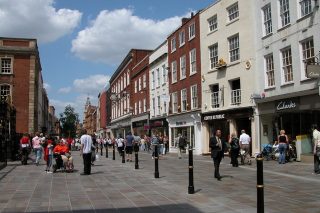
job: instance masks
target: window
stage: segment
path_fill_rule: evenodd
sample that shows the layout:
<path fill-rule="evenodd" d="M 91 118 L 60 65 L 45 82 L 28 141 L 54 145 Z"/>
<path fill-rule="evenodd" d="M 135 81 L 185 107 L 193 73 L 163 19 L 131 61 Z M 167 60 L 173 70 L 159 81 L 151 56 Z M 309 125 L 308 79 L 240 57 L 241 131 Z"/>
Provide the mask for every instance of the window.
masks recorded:
<path fill-rule="evenodd" d="M 230 62 L 236 61 L 240 59 L 240 55 L 239 42 L 239 35 L 236 35 L 228 39 L 229 41 L 229 52 Z"/>
<path fill-rule="evenodd" d="M 143 112 L 146 112 L 147 111 L 146 98 L 143 100 Z"/>
<path fill-rule="evenodd" d="M 280 10 L 281 24 L 282 24 L 281 26 L 283 27 L 289 24 L 290 22 L 289 5 L 289 0 L 279 0 L 280 2 Z"/>
<path fill-rule="evenodd" d="M 154 89 L 155 89 L 155 75 L 154 71 L 152 71 L 151 76 L 152 77 L 151 80 L 152 80 L 151 84 L 151 88 Z"/>
<path fill-rule="evenodd" d="M 125 82 L 123 83 L 125 88 L 127 85 L 126 79 L 126 75 L 125 74 L 123 79 L 124 81 Z"/>
<path fill-rule="evenodd" d="M 191 109 L 197 109 L 198 107 L 197 89 L 197 85 L 193 85 L 192 87 L 191 85 Z"/>
<path fill-rule="evenodd" d="M 178 99 L 177 92 L 173 93 L 172 94 L 172 111 L 173 113 L 177 113 L 178 111 Z"/>
<path fill-rule="evenodd" d="M 195 23 L 191 23 L 193 24 L 189 25 L 189 40 L 195 37 Z"/>
<path fill-rule="evenodd" d="M 142 101 L 140 99 L 139 104 L 139 114 L 143 112 L 142 109 Z"/>
<path fill-rule="evenodd" d="M 282 50 L 282 69 L 284 78 L 284 82 L 286 83 L 294 81 L 293 80 L 293 76 L 292 63 L 292 59 L 291 48 L 286 48 L 288 49 Z"/>
<path fill-rule="evenodd" d="M 160 96 L 157 96 L 157 106 L 158 112 L 157 110 L 157 115 L 160 115 L 161 113 L 161 103 Z"/>
<path fill-rule="evenodd" d="M 181 111 L 186 111 L 187 109 L 187 91 L 188 90 L 184 89 L 182 90 L 181 91 Z"/>
<path fill-rule="evenodd" d="M 190 52 L 190 75 L 196 73 L 197 69 L 196 71 L 196 49 L 192 49 Z"/>
<path fill-rule="evenodd" d="M 154 117 L 156 113 L 155 110 L 155 98 L 152 98 L 152 105 L 153 111 L 153 115 Z"/>
<path fill-rule="evenodd" d="M 180 58 L 180 79 L 182 79 L 186 78 L 186 57 L 185 55 L 181 57 Z"/>
<path fill-rule="evenodd" d="M 176 40 L 177 39 L 173 38 L 171 40 L 171 52 L 174 52 L 176 49 Z"/>
<path fill-rule="evenodd" d="M 216 15 L 212 16 L 212 17 L 208 19 L 209 32 L 211 32 L 217 29 L 217 24 L 218 26 L 217 19 L 217 15 Z"/>
<path fill-rule="evenodd" d="M 171 63 L 172 77 L 172 83 L 178 82 L 177 81 L 177 65 L 176 61 L 174 61 Z"/>
<path fill-rule="evenodd" d="M 157 87 L 160 87 L 161 83 L 160 78 L 161 80 L 160 76 L 161 78 L 160 74 L 160 70 L 158 67 L 156 71 L 157 77 Z"/>
<path fill-rule="evenodd" d="M 236 79 L 238 80 L 234 80 L 230 81 L 231 91 L 231 105 L 237 105 L 241 104 L 241 90 L 240 79 Z"/>
<path fill-rule="evenodd" d="M 264 21 L 265 35 L 270 35 L 268 34 L 272 33 L 272 23 L 271 8 L 271 4 L 266 5 L 263 9 Z"/>
<path fill-rule="evenodd" d="M 163 113 L 166 114 L 167 114 L 167 100 L 163 100 Z M 167 97 L 167 95 L 165 94 L 163 94 L 162 97 Z"/>
<path fill-rule="evenodd" d="M 167 81 L 167 70 L 165 65 L 166 64 L 162 65 L 162 71 L 163 79 L 163 83 L 166 83 Z"/>
<path fill-rule="evenodd" d="M 216 65 L 218 62 L 218 44 L 215 44 L 209 47 L 210 65 L 210 69 L 213 69 Z"/>
<path fill-rule="evenodd" d="M 305 16 L 311 13 L 312 11 L 312 1 L 310 0 L 302 0 L 298 3 L 300 3 L 301 11 L 301 17 Z"/>
<path fill-rule="evenodd" d="M 220 99 L 219 95 L 220 95 L 219 85 L 217 84 L 213 85 L 210 86 L 211 90 L 211 107 L 214 108 L 219 108 L 220 104 L 220 100 L 218 99 Z"/>
<path fill-rule="evenodd" d="M 2 84 L 4 85 L 0 85 L 0 100 L 8 100 L 8 96 L 9 97 L 11 96 L 10 89 L 10 85 Z"/>
<path fill-rule="evenodd" d="M 130 71 L 128 69 L 127 74 L 127 85 L 131 84 L 130 83 L 130 77 L 129 73 Z"/>
<path fill-rule="evenodd" d="M 137 115 L 138 105 L 137 107 L 137 102 L 135 102 L 135 105 L 134 114 Z"/>
<path fill-rule="evenodd" d="M 314 51 L 314 43 L 312 37 L 311 39 L 305 40 L 301 42 L 302 52 L 303 61 L 305 73 L 305 76 L 307 76 L 306 73 L 306 65 L 309 63 L 313 63 L 315 62 Z"/>
<path fill-rule="evenodd" d="M 185 44 L 185 31 L 184 30 L 180 32 L 179 33 L 179 45 L 181 46 Z"/>
<path fill-rule="evenodd" d="M 142 87 L 142 81 L 141 77 L 139 77 L 138 82 L 138 91 L 141 91 Z"/>
<path fill-rule="evenodd" d="M 123 76 L 121 76 L 120 81 L 120 91 L 124 90 L 123 89 Z"/>
<path fill-rule="evenodd" d="M 146 82 L 147 84 L 146 80 L 147 82 L 146 75 L 147 74 L 144 74 L 143 77 L 143 88 L 146 88 Z"/>
<path fill-rule="evenodd" d="M 138 89 L 138 83 L 136 79 L 135 81 L 135 93 L 137 93 Z"/>
<path fill-rule="evenodd" d="M 272 55 L 265 56 L 266 73 L 266 79 L 267 81 L 266 80 L 267 87 L 271 87 L 275 85 L 274 67 L 273 55 L 271 54 Z"/>
<path fill-rule="evenodd" d="M 235 5 L 230 6 L 227 10 L 228 10 L 228 14 L 229 22 L 234 20 L 239 17 L 238 3 L 233 4 Z"/>
<path fill-rule="evenodd" d="M 1 63 L 1 67 L 0 74 L 11 74 L 12 72 L 12 62 L 11 58 L 0 58 Z"/>

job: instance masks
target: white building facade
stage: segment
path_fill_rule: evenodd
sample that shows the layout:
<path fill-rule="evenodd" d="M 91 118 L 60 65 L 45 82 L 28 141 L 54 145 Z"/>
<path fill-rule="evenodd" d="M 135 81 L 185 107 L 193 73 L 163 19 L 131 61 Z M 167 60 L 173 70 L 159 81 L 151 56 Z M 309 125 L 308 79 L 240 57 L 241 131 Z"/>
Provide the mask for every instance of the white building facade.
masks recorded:
<path fill-rule="evenodd" d="M 232 133 L 236 133 L 238 136 L 243 128 L 252 137 L 252 153 L 257 152 L 259 148 L 256 143 L 255 114 L 255 107 L 251 97 L 255 92 L 255 74 L 256 70 L 255 51 L 255 23 L 254 11 L 255 0 L 238 1 L 236 0 L 224 0 L 216 2 L 200 12 L 201 57 L 202 85 L 202 137 L 205 143 L 202 149 L 202 153 L 209 153 L 209 138 L 214 134 L 217 129 L 221 129 L 223 139 L 227 141 Z"/>
<path fill-rule="evenodd" d="M 311 125 L 316 124 L 320 125 L 320 104 L 318 80 L 307 77 L 306 70 L 306 64 L 319 61 L 320 39 L 320 30 L 319 1 L 309 0 L 259 0 L 257 3 L 256 13 L 257 21 L 256 25 L 257 31 L 256 41 L 257 45 L 257 64 L 259 64 L 258 70 L 256 78 L 258 91 L 262 95 L 255 100 L 258 108 L 258 120 L 257 127 L 259 130 L 259 143 L 266 144 L 275 141 L 280 130 L 284 129 L 289 137 L 289 141 L 297 140 L 302 142 L 302 153 L 307 153 L 311 152 Z"/>

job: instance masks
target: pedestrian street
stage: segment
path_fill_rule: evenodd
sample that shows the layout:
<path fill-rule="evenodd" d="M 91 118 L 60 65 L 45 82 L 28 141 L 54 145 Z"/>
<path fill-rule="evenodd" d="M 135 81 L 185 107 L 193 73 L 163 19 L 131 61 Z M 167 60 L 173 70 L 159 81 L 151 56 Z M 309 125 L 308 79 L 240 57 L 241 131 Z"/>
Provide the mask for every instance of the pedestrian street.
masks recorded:
<path fill-rule="evenodd" d="M 48 175 L 45 171 L 45 166 L 43 160 L 38 167 L 29 161 L 29 165 L 23 165 L 19 162 L 9 162 L 7 167 L 0 171 L 0 212 L 75 212 L 79 213 L 94 212 L 179 212 L 183 213 L 188 212 L 250 213 L 257 212 L 256 166 L 254 158 L 251 166 L 246 165 L 235 168 L 230 165 L 230 158 L 226 156 L 221 164 L 220 172 L 223 177 L 221 181 L 217 181 L 213 175 L 213 162 L 209 156 L 194 156 L 194 194 L 188 194 L 188 156 L 184 154 L 183 159 L 178 159 L 177 154 L 173 153 L 168 154 L 159 160 L 159 178 L 154 178 L 154 162 L 151 158 L 151 154 L 146 152 L 139 152 L 139 169 L 135 169 L 135 162 L 122 163 L 118 153 L 116 153 L 116 159 L 112 161 L 112 153 L 110 149 L 107 159 L 103 154 L 93 167 L 91 175 L 87 176 L 79 175 L 83 170 L 82 160 L 78 151 L 72 152 L 75 168 L 74 173 L 65 173 L 59 172 Z M 320 196 L 319 192 L 320 184 L 320 176 L 312 174 L 314 164 L 294 162 L 281 165 L 274 161 L 264 161 L 264 211 L 270 213 L 280 212 L 301 213 L 313 213 L 320 212 Z"/>

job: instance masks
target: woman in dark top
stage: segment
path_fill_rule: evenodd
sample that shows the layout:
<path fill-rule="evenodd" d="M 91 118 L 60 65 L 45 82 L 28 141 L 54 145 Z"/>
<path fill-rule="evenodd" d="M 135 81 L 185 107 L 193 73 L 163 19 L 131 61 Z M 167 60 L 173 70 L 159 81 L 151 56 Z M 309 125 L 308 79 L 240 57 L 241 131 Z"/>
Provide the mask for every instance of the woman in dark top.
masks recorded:
<path fill-rule="evenodd" d="M 278 147 L 280 155 L 279 154 L 279 158 L 278 160 L 279 164 L 285 164 L 285 155 L 288 143 L 288 139 L 287 135 L 286 135 L 284 130 L 281 130 L 279 135 L 278 138 L 279 147 Z"/>
<path fill-rule="evenodd" d="M 230 149 L 231 163 L 233 167 L 238 167 L 238 158 L 237 160 L 239 153 L 240 147 L 239 143 L 239 139 L 237 137 L 235 133 L 232 133 L 230 139 L 229 138 Z"/>

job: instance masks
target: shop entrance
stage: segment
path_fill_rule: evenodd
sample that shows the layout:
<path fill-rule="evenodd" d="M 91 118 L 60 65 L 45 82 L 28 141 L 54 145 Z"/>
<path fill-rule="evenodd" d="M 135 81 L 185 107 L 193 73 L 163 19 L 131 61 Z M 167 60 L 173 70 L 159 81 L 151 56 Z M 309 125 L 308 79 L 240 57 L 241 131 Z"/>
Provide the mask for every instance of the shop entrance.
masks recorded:
<path fill-rule="evenodd" d="M 215 134 L 216 130 L 220 129 L 221 131 L 221 138 L 225 140 L 226 141 L 228 141 L 228 137 L 230 130 L 229 125 L 227 121 L 228 120 L 213 120 L 215 121 L 210 121 L 209 124 L 210 137 L 213 137 Z"/>
<path fill-rule="evenodd" d="M 241 130 L 245 130 L 247 134 L 251 137 L 252 137 L 251 132 L 251 119 L 250 121 L 248 117 L 244 118 L 240 118 L 236 119 L 236 126 L 238 137 L 240 136 L 241 132 Z"/>

